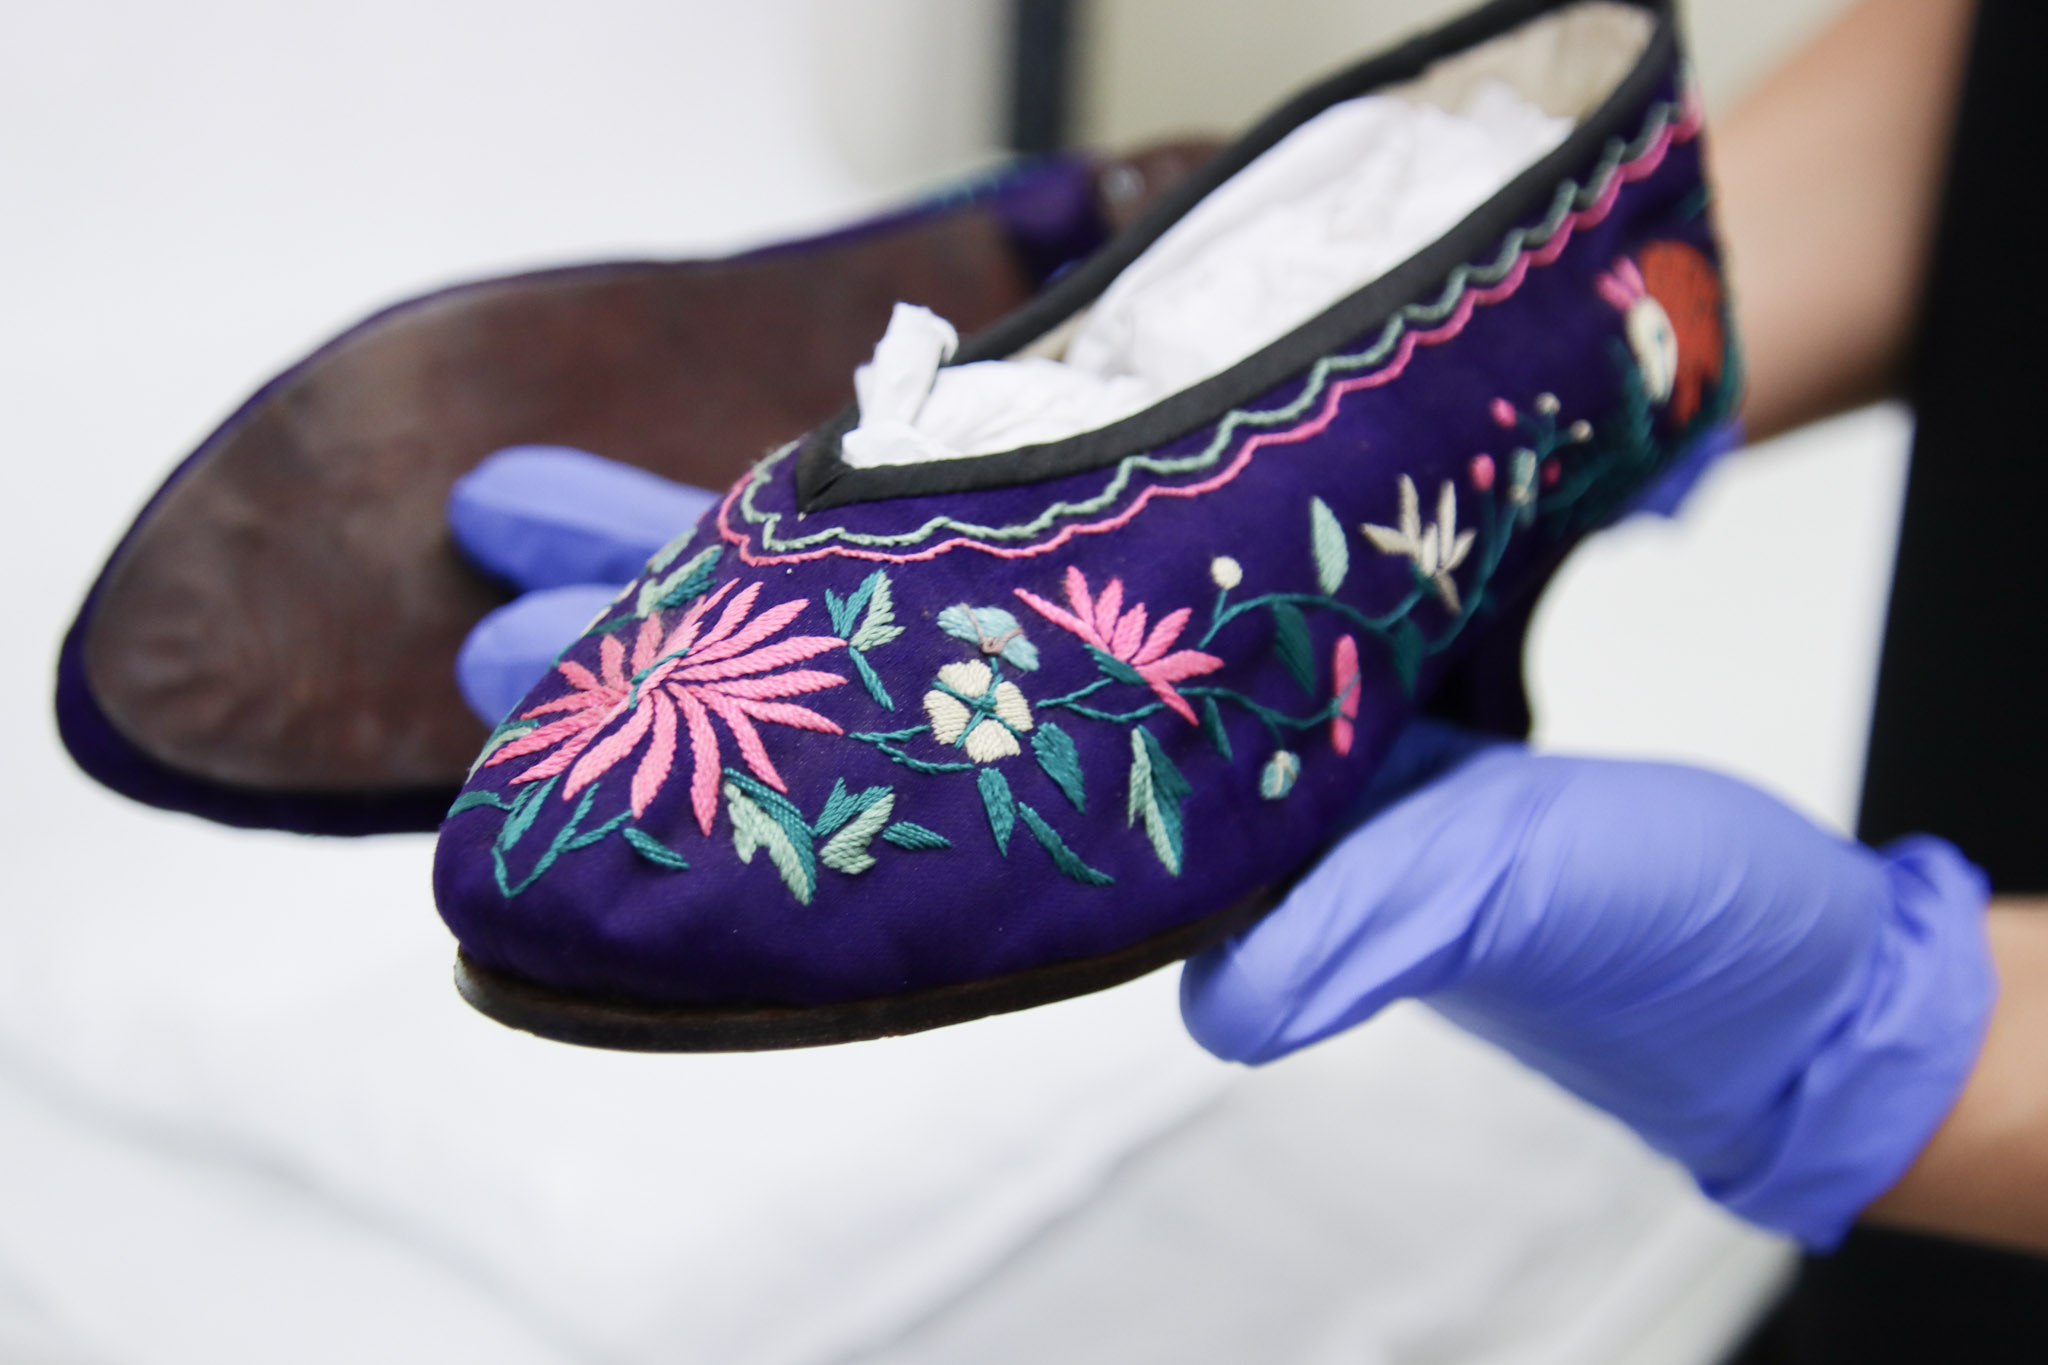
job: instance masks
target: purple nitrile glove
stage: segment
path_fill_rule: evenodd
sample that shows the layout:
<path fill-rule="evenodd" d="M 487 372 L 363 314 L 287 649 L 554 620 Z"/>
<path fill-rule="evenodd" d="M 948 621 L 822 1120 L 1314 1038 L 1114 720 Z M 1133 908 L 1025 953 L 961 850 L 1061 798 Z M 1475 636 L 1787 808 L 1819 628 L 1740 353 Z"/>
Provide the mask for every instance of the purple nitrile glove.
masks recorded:
<path fill-rule="evenodd" d="M 1981 873 L 1945 841 L 1919 836 L 1876 851 L 1825 832 L 1772 798 L 1729 778 L 1671 765 L 1545 757 L 1420 721 L 1399 742 L 1374 792 L 1379 806 L 1261 924 L 1187 964 L 1182 981 L 1183 1017 L 1198 1042 L 1225 1059 L 1263 1063 L 1363 1021 L 1397 998 L 1415 996 L 1621 1120 L 1689 1169 L 1707 1194 L 1749 1220 L 1826 1248 L 1906 1170 L 1951 1108 L 1973 1066 L 1996 990 L 1983 921 L 1989 889 Z"/>
<path fill-rule="evenodd" d="M 490 455 L 452 488 L 446 513 L 457 544 L 480 567 L 524 591 L 516 600 L 486 616 L 469 634 L 456 659 L 457 684 L 470 708 L 487 724 L 497 724 L 660 548 L 696 523 L 719 495 L 568 447 L 519 446 Z"/>

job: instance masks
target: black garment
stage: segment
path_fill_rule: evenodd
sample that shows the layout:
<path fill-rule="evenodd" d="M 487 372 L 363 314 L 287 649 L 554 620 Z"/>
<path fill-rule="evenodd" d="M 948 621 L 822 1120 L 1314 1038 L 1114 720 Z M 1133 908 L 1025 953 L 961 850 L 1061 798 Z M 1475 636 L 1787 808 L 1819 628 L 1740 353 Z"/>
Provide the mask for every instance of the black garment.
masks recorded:
<path fill-rule="evenodd" d="M 1943 834 L 1984 867 L 2000 892 L 2048 892 L 2048 674 L 2041 665 L 2048 615 L 2048 423 L 2048 276 L 2037 263 L 2040 230 L 2034 181 L 2048 159 L 2047 5 L 2040 0 L 1981 0 L 1917 346 L 1913 392 L 1917 426 L 1871 735 L 1858 835 L 1878 844 L 1915 829 Z M 1859 1230 L 1835 1256 L 1808 1261 L 1792 1294 L 1742 1357 L 1742 1365 L 1917 1365 L 1952 1361 L 1980 1365 L 2048 1363 L 2048 1261 L 1933 1238 Z"/>

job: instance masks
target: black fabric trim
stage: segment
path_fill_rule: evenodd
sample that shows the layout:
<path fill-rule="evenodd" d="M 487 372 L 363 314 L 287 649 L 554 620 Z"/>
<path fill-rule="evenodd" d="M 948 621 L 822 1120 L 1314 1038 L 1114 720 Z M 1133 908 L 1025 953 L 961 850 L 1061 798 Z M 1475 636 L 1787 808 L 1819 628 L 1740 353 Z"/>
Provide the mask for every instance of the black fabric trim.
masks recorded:
<path fill-rule="evenodd" d="M 1071 438 L 999 453 L 911 465 L 854 468 L 840 459 L 841 438 L 859 422 L 858 406 L 853 404 L 804 440 L 796 473 L 799 508 L 806 513 L 866 501 L 967 492 L 1038 482 L 1093 469 L 1169 442 L 1216 420 L 1383 323 L 1398 309 L 1438 290 L 1448 275 L 1548 206 L 1558 183 L 1599 157 L 1610 139 L 1635 131 L 1628 126 L 1672 65 L 1677 46 L 1672 0 L 1620 0 L 1655 16 L 1655 28 L 1635 66 L 1593 113 L 1562 143 L 1431 245 L 1302 326 L 1230 368 L 1127 418 Z M 1420 76 L 1428 67 L 1579 0 L 1496 0 L 1465 17 L 1323 80 L 1287 102 L 1199 172 L 1164 196 L 1131 227 L 1037 298 L 963 344 L 952 365 L 1011 356 L 1091 303 L 1143 251 L 1202 199 L 1303 123 L 1334 104 Z"/>

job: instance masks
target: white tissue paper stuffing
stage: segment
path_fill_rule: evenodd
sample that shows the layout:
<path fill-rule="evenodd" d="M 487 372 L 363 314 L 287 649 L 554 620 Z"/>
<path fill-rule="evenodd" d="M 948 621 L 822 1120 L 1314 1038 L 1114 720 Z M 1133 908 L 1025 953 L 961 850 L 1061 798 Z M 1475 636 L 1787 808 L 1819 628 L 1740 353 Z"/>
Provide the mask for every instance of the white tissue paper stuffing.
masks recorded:
<path fill-rule="evenodd" d="M 1486 82 L 1456 113 L 1383 94 L 1344 101 L 1305 123 L 1202 201 L 1127 268 L 1082 317 L 1062 359 L 1027 357 L 943 367 L 958 345 L 949 322 L 923 307 L 899 303 L 871 362 L 855 373 L 861 423 L 843 439 L 843 458 L 853 466 L 893 465 L 985 454 L 1071 437 L 1131 415 L 1244 359 L 1401 263 L 1441 235 L 1568 136 L 1573 121 L 1549 116 L 1502 83 Z"/>

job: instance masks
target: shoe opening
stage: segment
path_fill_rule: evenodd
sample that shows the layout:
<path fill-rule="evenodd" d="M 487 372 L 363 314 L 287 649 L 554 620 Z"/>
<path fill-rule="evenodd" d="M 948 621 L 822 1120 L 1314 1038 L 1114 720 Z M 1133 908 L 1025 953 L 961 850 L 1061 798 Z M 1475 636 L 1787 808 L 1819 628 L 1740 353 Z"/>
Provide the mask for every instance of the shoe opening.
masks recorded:
<path fill-rule="evenodd" d="M 1308 119 L 1194 205 L 1123 270 L 1093 303 L 1008 358 L 948 365 L 959 338 L 945 318 L 901 303 L 871 361 L 855 374 L 860 421 L 841 441 L 841 459 L 857 469 L 990 455 L 1066 439 L 1103 428 L 1229 369 L 1375 281 L 1440 238 L 1561 143 L 1618 87 L 1650 44 L 1656 19 L 1642 8 L 1605 0 L 1582 0 L 1431 65 L 1415 78 L 1337 103 Z"/>

